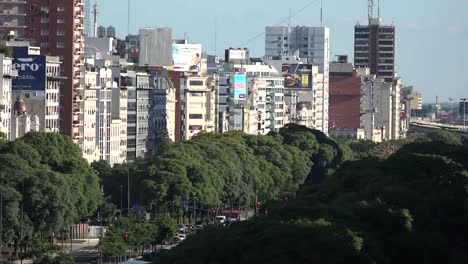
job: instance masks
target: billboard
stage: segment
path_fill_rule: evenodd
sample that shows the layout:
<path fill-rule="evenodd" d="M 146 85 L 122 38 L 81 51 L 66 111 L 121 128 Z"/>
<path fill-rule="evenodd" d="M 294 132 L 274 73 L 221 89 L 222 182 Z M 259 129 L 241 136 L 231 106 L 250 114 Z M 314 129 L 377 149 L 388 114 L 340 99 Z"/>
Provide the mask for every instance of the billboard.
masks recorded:
<path fill-rule="evenodd" d="M 173 53 L 174 71 L 191 72 L 199 72 L 201 67 L 201 56 L 202 48 L 201 44 L 173 44 Z"/>
<path fill-rule="evenodd" d="M 246 58 L 246 50 L 229 49 L 229 60 L 245 60 Z"/>
<path fill-rule="evenodd" d="M 235 75 L 234 78 L 234 100 L 246 100 L 247 86 L 247 79 L 245 74 L 241 74 L 243 75 Z"/>
<path fill-rule="evenodd" d="M 12 68 L 18 72 L 18 76 L 12 79 L 12 90 L 29 90 L 44 91 L 46 83 L 46 56 L 42 55 L 29 55 L 27 48 L 13 48 L 13 63 Z"/>
<path fill-rule="evenodd" d="M 285 79 L 285 87 L 288 88 L 307 89 L 311 89 L 313 84 L 312 71 L 312 65 L 308 64 L 295 64 L 291 65 L 282 65 L 282 74 Z"/>

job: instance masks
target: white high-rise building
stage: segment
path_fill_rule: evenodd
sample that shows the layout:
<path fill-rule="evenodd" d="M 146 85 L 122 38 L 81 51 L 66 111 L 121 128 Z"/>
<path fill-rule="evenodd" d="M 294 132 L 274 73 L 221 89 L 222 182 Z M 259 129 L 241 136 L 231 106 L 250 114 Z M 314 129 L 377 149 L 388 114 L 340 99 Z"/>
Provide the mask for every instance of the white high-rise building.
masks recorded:
<path fill-rule="evenodd" d="M 4 134 L 7 140 L 11 139 L 10 138 L 11 128 L 11 124 L 12 94 L 11 96 L 12 88 L 12 76 L 17 74 L 13 70 L 12 63 L 12 59 L 7 57 L 3 54 L 0 54 L 0 108 L 0 132 Z"/>
<path fill-rule="evenodd" d="M 364 128 L 366 138 L 375 141 L 379 141 L 396 140 L 400 138 L 400 102 L 399 98 L 400 92 L 400 85 L 399 80 L 392 82 L 386 82 L 384 78 L 378 78 L 374 75 L 368 75 L 363 78 L 361 111 L 364 113 L 361 117 L 361 127 Z"/>
<path fill-rule="evenodd" d="M 122 146 L 122 139 L 126 137 L 126 116 L 122 116 L 120 111 L 125 112 L 127 102 L 125 98 L 127 92 L 121 90 L 113 79 L 112 69 L 104 68 L 99 69 L 93 68 L 89 68 L 85 73 L 86 88 L 84 91 L 84 108 L 83 119 L 85 122 L 83 128 L 84 139 L 81 146 L 84 158 L 90 162 L 98 160 L 106 160 L 111 165 L 122 163 L 126 161 L 126 146 Z"/>
<path fill-rule="evenodd" d="M 150 82 L 155 86 L 150 97 L 151 102 L 150 119 L 149 146 L 150 150 L 149 151 L 152 155 L 156 155 L 158 152 L 158 148 L 156 138 L 157 133 L 167 133 L 168 138 L 173 142 L 175 141 L 176 118 L 176 90 L 171 80 L 168 76 L 162 76 L 158 77 L 151 77 Z"/>
<path fill-rule="evenodd" d="M 321 121 L 324 133 L 328 135 L 328 117 L 329 95 L 329 79 L 330 45 L 329 41 L 330 35 L 330 30 L 326 27 L 291 27 L 281 26 L 279 27 L 266 27 L 265 38 L 265 58 L 268 60 L 274 60 L 281 59 L 281 55 L 292 55 L 295 53 L 306 63 L 318 66 L 318 72 L 322 75 L 323 81 L 323 97 L 318 99 L 323 101 L 323 114 Z"/>

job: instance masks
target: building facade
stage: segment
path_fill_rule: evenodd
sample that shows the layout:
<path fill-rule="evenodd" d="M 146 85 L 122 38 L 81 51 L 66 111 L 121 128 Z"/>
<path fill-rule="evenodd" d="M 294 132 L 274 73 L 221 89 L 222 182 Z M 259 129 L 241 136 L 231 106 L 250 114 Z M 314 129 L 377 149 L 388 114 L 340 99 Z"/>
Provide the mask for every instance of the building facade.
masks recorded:
<path fill-rule="evenodd" d="M 182 128 L 181 134 L 184 141 L 190 140 L 195 135 L 203 131 L 206 132 L 215 132 L 215 120 L 217 112 L 215 101 L 216 99 L 217 87 L 216 82 L 213 77 L 187 77 L 182 80 L 181 90 L 182 110 L 181 120 Z"/>
<path fill-rule="evenodd" d="M 44 56 L 46 63 L 45 68 L 44 89 L 41 90 L 17 87 L 12 92 L 12 99 L 16 99 L 21 98 L 27 108 L 21 115 L 16 115 L 17 118 L 12 123 L 11 130 L 12 128 L 11 140 L 22 137 L 27 133 L 31 131 L 51 133 L 60 133 L 60 121 L 59 116 L 60 104 L 60 85 L 64 78 L 60 74 L 60 67 L 61 63 L 58 57 Z M 29 126 L 25 126 L 25 122 L 32 124 Z"/>
<path fill-rule="evenodd" d="M 391 26 L 381 25 L 382 22 L 380 18 L 369 18 L 369 25 L 355 25 L 354 62 L 355 68 L 369 68 L 371 74 L 384 78 L 387 82 L 391 82 L 395 75 L 395 26 Z"/>
<path fill-rule="evenodd" d="M 329 125 L 330 129 L 351 129 L 351 130 L 360 128 L 361 106 L 361 92 L 362 78 L 351 63 L 343 63 L 335 62 L 330 64 L 330 92 Z"/>
<path fill-rule="evenodd" d="M 158 154 L 159 151 L 157 139 L 158 133 L 167 134 L 168 139 L 175 143 L 176 137 L 176 96 L 176 90 L 171 80 L 168 76 L 163 76 L 159 77 L 151 77 L 151 83 L 155 86 L 150 96 L 150 116 L 149 139 L 149 153 L 154 156 Z"/>
<path fill-rule="evenodd" d="M 392 82 L 386 82 L 384 78 L 378 78 L 373 75 L 368 75 L 364 77 L 361 93 L 362 91 L 363 97 L 361 103 L 361 110 L 363 113 L 361 117 L 361 127 L 363 127 L 365 132 L 366 138 L 375 141 L 379 141 L 396 140 L 401 138 L 400 131 L 400 84 L 399 80 Z"/>
<path fill-rule="evenodd" d="M 321 123 L 322 131 L 328 135 L 329 119 L 329 73 L 330 51 L 330 30 L 326 27 L 312 27 L 298 26 L 296 27 L 266 27 L 265 38 L 265 57 L 268 59 L 280 59 L 282 55 L 290 55 L 297 54 L 306 64 L 311 64 L 318 67 L 318 73 L 321 74 L 323 86 L 322 96 L 320 98 L 323 111 L 322 120 L 316 122 Z"/>
<path fill-rule="evenodd" d="M 169 66 L 173 65 L 172 53 L 173 51 L 172 29 L 168 28 L 143 28 L 139 30 L 139 65 L 144 66 Z"/>
<path fill-rule="evenodd" d="M 6 54 L 0 54 L 0 108 L 0 132 L 5 135 L 5 139 L 10 140 L 11 126 L 12 102 L 12 76 L 18 75 L 13 69 L 12 63 L 12 59 L 4 55 Z"/>
<path fill-rule="evenodd" d="M 46 54 L 59 57 L 62 63 L 60 69 L 61 75 L 66 77 L 61 86 L 61 110 L 60 114 L 61 120 L 61 132 L 72 137 L 75 143 L 81 144 L 84 136 L 81 134 L 83 121 L 79 119 L 83 112 L 83 100 L 82 102 L 84 87 L 83 80 L 84 76 L 83 71 L 84 63 L 83 59 L 84 49 L 84 10 L 85 0 L 71 0 L 67 1 L 57 0 L 50 0 L 46 2 L 39 0 L 27 0 L 25 10 L 25 20 L 26 26 L 25 37 L 31 40 L 32 44 L 41 47 L 41 54 Z"/>
<path fill-rule="evenodd" d="M 26 0 L 10 0 L 8 1 L 0 1 L 0 35 L 12 35 L 16 36 L 21 37 L 25 35 L 25 27 L 26 29 L 25 20 L 25 12 Z"/>

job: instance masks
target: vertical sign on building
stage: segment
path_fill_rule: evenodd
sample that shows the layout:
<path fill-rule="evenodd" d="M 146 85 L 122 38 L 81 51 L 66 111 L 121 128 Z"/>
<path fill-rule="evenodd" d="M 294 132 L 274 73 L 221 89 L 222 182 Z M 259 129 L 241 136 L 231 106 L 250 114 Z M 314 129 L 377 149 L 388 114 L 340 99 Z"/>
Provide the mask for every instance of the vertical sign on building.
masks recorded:
<path fill-rule="evenodd" d="M 245 74 L 241 74 L 239 75 L 235 75 L 234 78 L 234 100 L 246 100 L 247 86 L 247 79 Z"/>

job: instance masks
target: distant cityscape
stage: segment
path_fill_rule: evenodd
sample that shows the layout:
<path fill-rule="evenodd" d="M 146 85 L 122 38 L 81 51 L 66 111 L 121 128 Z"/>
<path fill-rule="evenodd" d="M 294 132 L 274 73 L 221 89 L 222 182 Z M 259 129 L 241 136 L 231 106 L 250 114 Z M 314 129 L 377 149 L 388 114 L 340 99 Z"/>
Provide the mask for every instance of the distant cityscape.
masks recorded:
<path fill-rule="evenodd" d="M 220 133 L 238 131 L 253 135 L 263 135 L 278 131 L 287 124 L 294 123 L 318 130 L 333 137 L 346 137 L 378 142 L 403 139 L 409 134 L 412 121 L 424 121 L 466 127 L 467 98 L 454 98 L 447 102 L 424 103 L 425 96 L 398 75 L 395 63 L 395 26 L 386 24 L 384 20 L 370 12 L 367 25 L 354 25 L 354 62 L 345 54 L 330 58 L 330 29 L 322 26 L 265 26 L 265 52 L 263 58 L 250 57 L 249 47 L 225 47 L 225 57 L 219 57 L 203 50 L 203 43 L 191 43 L 186 39 L 175 39 L 171 28 L 140 28 L 138 34 L 119 39 L 113 26 L 105 27 L 97 24 L 98 5 L 84 0 L 50 0 L 46 3 L 39 0 L 13 0 L 0 3 L 0 60 L 2 64 L 0 75 L 0 130 L 9 141 L 20 138 L 31 131 L 61 133 L 69 136 L 80 146 L 84 158 L 90 162 L 106 159 L 111 165 L 129 162 L 157 154 L 161 137 L 166 137 L 174 142 L 190 140 L 199 133 Z"/>

